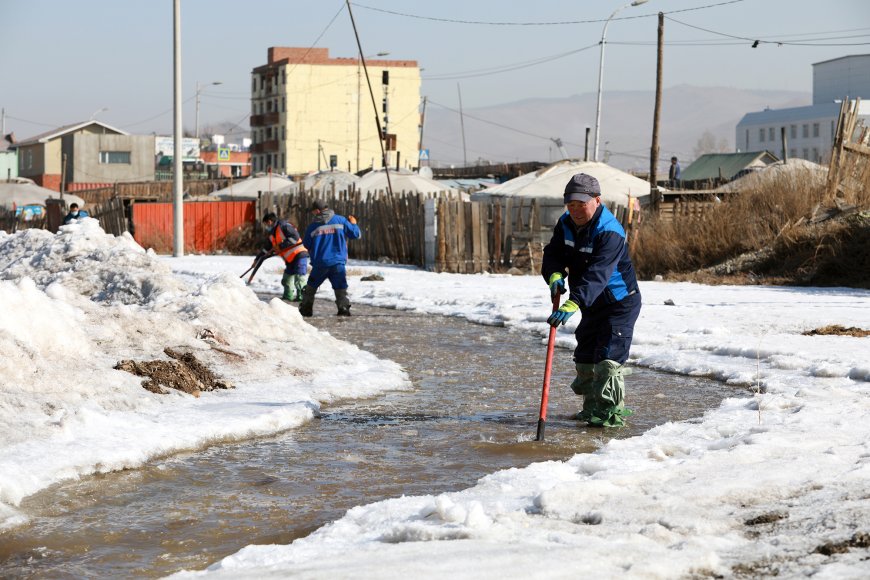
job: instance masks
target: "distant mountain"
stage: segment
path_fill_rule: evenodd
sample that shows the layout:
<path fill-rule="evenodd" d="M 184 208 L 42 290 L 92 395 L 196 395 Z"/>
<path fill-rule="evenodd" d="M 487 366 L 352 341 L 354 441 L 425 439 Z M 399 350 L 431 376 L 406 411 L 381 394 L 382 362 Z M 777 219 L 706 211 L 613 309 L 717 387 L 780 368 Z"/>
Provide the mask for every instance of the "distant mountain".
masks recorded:
<path fill-rule="evenodd" d="M 569 157 L 581 159 L 584 155 L 585 130 L 589 127 L 589 158 L 594 148 L 594 127 L 597 95 L 593 92 L 564 98 L 530 99 L 488 107 L 463 110 L 465 151 L 458 107 L 451 109 L 432 103 L 427 106 L 422 146 L 430 151 L 431 166 L 473 164 L 479 162 L 554 161 L 563 158 L 552 139 L 561 139 Z M 811 93 L 791 91 L 757 91 L 720 87 L 702 87 L 679 85 L 663 91 L 659 136 L 660 156 L 659 171 L 664 170 L 671 155 L 678 155 L 684 168 L 690 162 L 699 140 L 706 131 L 712 134 L 716 143 L 727 144 L 727 151 L 734 151 L 735 126 L 746 113 L 771 108 L 775 109 L 807 105 L 811 104 Z M 603 95 L 599 158 L 621 169 L 648 171 L 651 144 L 655 95 L 653 91 L 606 91 Z"/>

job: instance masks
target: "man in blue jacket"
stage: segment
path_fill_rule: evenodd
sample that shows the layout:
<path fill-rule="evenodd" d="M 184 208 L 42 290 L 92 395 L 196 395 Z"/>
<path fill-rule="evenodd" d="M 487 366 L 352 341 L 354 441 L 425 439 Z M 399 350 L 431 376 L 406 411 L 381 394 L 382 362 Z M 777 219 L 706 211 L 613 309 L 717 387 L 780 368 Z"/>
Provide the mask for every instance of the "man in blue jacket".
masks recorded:
<path fill-rule="evenodd" d="M 625 230 L 610 211 L 602 205 L 600 184 L 594 177 L 581 173 L 573 176 L 565 187 L 564 198 L 567 209 L 556 225 L 550 242 L 544 249 L 542 273 L 550 288 L 552 298 L 566 291 L 565 277 L 570 298 L 548 318 L 549 325 L 557 327 L 579 310 L 582 317 L 576 329 L 577 346 L 573 354 L 578 377 L 570 384 L 573 391 L 583 397 L 583 406 L 577 418 L 595 426 L 617 427 L 624 424 L 623 418 L 631 413 L 624 405 L 624 375 L 630 372 L 623 366 L 628 358 L 635 323 L 641 309 L 641 298 L 634 269 L 628 254 Z"/>
<path fill-rule="evenodd" d="M 316 291 L 325 280 L 329 279 L 335 294 L 335 300 L 339 316 L 350 316 L 351 304 L 347 296 L 348 283 L 346 279 L 347 239 L 358 239 L 361 235 L 354 216 L 345 217 L 335 214 L 323 200 L 316 200 L 311 211 L 315 214 L 312 222 L 307 228 L 302 242 L 308 250 L 311 260 L 312 270 L 303 291 L 299 311 L 302 316 L 309 317 L 313 315 L 313 308 Z"/>

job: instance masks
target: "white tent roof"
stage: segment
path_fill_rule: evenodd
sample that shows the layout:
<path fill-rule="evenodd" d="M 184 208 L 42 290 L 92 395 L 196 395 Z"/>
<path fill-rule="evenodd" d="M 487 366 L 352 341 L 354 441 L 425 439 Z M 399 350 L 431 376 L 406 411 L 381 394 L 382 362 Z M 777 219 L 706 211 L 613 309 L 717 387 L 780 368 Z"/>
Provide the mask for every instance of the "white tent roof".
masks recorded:
<path fill-rule="evenodd" d="M 303 180 L 303 184 L 307 190 L 318 190 L 322 191 L 331 190 L 334 183 L 336 191 L 343 191 L 349 189 L 351 185 L 359 181 L 360 178 L 354 174 L 338 170 L 329 170 L 309 173 Z"/>
<path fill-rule="evenodd" d="M 259 175 L 234 183 L 223 189 L 210 193 L 208 197 L 244 199 L 257 199 L 259 192 L 288 193 L 296 192 L 298 189 L 298 184 L 284 176 L 272 174 L 274 175 Z"/>
<path fill-rule="evenodd" d="M 397 170 L 389 170 L 389 179 L 394 194 L 407 193 L 419 193 L 454 192 L 458 191 L 439 182 L 425 177 L 406 169 Z M 383 169 L 372 171 L 361 177 L 356 186 L 357 190 L 363 193 L 374 193 L 388 190 L 387 177 Z"/>
<path fill-rule="evenodd" d="M 503 196 L 533 198 L 562 198 L 565 186 L 574 174 L 585 173 L 596 178 L 601 185 L 603 202 L 627 206 L 629 195 L 634 199 L 649 197 L 650 184 L 639 178 L 600 162 L 568 160 L 563 160 L 550 165 L 535 172 L 526 174 L 503 183 L 472 194 L 472 200 L 483 199 L 492 196 Z"/>
<path fill-rule="evenodd" d="M 12 208 L 13 204 L 17 207 L 22 207 L 28 205 L 39 205 L 44 206 L 47 198 L 60 199 L 61 195 L 59 192 L 39 186 L 30 180 L 19 179 L 8 182 L 0 182 L 0 207 Z M 67 204 L 76 203 L 85 210 L 85 203 L 82 198 L 65 192 L 63 198 Z"/>

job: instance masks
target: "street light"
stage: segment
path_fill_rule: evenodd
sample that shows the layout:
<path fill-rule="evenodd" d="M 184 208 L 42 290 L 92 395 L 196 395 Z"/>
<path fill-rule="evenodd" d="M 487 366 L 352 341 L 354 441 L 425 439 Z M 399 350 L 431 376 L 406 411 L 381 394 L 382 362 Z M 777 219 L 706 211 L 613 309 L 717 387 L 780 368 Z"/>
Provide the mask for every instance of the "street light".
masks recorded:
<path fill-rule="evenodd" d="M 221 81 L 217 81 L 209 83 L 203 86 L 200 85 L 199 81 L 196 81 L 195 106 L 195 137 L 199 140 L 199 120 L 200 100 L 200 96 L 202 89 L 208 86 L 221 85 L 222 83 Z"/>
<path fill-rule="evenodd" d="M 598 159 L 600 128 L 602 93 L 603 82 L 604 60 L 605 37 L 608 25 L 610 21 L 617 13 L 626 8 L 640 5 L 645 3 L 649 0 L 635 0 L 618 8 L 607 18 L 602 33 L 600 44 L 600 59 L 596 117 L 595 132 L 595 139 L 593 160 L 597 162 Z"/>
<path fill-rule="evenodd" d="M 374 55 L 362 56 L 358 56 L 358 68 L 357 72 L 358 82 L 358 93 L 357 122 L 356 157 L 356 172 L 359 172 L 360 168 L 359 166 L 360 160 L 360 121 L 361 115 L 360 111 L 361 103 L 361 62 L 363 58 L 371 58 L 371 56 L 381 57 L 388 56 L 390 52 L 379 52 Z"/>
<path fill-rule="evenodd" d="M 95 120 L 96 116 L 101 113 L 109 110 L 109 108 L 107 107 L 103 107 L 93 113 L 90 118 L 91 121 Z"/>

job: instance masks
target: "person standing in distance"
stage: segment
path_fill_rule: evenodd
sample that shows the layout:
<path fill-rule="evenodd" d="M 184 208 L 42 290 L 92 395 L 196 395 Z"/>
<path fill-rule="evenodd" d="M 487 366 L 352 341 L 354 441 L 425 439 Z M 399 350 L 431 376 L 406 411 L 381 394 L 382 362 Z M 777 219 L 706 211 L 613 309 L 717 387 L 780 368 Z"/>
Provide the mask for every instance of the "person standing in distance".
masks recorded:
<path fill-rule="evenodd" d="M 669 184 L 672 189 L 676 189 L 680 186 L 681 176 L 681 169 L 677 157 L 673 156 L 671 159 L 671 164 L 669 168 Z"/>
<path fill-rule="evenodd" d="M 563 324 L 578 310 L 582 315 L 575 332 L 577 343 L 574 358 L 577 376 L 571 385 L 572 390 L 583 397 L 583 406 L 576 418 L 594 426 L 615 427 L 624 425 L 623 418 L 632 412 L 624 407 L 624 376 L 631 371 L 623 365 L 628 358 L 635 324 L 641 310 L 641 298 L 634 268 L 628 254 L 625 231 L 615 217 L 601 202 L 600 183 L 592 176 L 580 172 L 571 178 L 564 189 L 564 199 L 567 209 L 555 226 L 551 240 L 544 249 L 541 274 L 550 287 L 551 299 L 567 290 L 570 296 L 559 309 L 551 314 L 547 321 L 553 327 Z"/>
<path fill-rule="evenodd" d="M 302 300 L 303 279 L 307 273 L 309 253 L 302 243 L 300 234 L 294 225 L 284 220 L 279 220 L 275 212 L 267 212 L 263 218 L 263 222 L 267 237 L 259 252 L 258 257 L 266 257 L 271 254 L 277 255 L 283 258 L 285 262 L 285 271 L 282 277 L 283 294 L 282 299 L 286 301 L 298 301 Z"/>
<path fill-rule="evenodd" d="M 339 316 L 350 316 L 351 304 L 347 296 L 347 283 L 345 265 L 347 261 L 347 240 L 360 238 L 361 233 L 353 215 L 346 217 L 337 214 L 322 200 L 318 200 L 313 203 L 312 211 L 314 215 L 312 223 L 307 227 L 303 240 L 305 247 L 309 249 L 311 259 L 312 269 L 303 293 L 299 311 L 302 316 L 309 317 L 313 315 L 314 298 L 318 288 L 328 278 L 335 293 L 335 300 Z"/>

